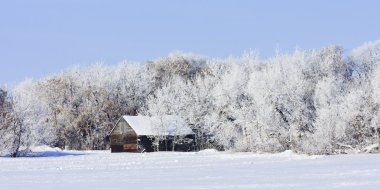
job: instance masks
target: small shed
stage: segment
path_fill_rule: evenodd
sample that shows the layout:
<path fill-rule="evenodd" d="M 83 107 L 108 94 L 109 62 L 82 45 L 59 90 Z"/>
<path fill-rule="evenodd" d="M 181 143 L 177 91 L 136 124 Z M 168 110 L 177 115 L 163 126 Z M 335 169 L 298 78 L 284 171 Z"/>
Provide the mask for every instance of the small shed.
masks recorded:
<path fill-rule="evenodd" d="M 176 116 L 158 116 L 154 117 L 142 116 L 122 116 L 114 126 L 109 134 L 111 152 L 142 152 L 165 151 L 193 151 L 195 144 L 195 136 L 192 130 L 188 127 L 184 121 Z"/>

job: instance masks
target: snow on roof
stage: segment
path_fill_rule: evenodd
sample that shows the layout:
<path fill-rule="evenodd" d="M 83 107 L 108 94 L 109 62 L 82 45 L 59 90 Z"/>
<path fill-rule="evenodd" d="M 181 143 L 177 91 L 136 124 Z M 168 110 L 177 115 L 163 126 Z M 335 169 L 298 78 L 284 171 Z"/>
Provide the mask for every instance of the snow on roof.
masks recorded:
<path fill-rule="evenodd" d="M 138 135 L 172 135 L 170 136 L 179 135 L 184 135 L 193 134 L 192 130 L 187 126 L 184 120 L 176 116 L 172 116 L 168 115 L 169 116 L 155 116 L 151 117 L 147 116 L 123 116 L 123 119 L 127 121 L 128 123 L 136 133 Z"/>

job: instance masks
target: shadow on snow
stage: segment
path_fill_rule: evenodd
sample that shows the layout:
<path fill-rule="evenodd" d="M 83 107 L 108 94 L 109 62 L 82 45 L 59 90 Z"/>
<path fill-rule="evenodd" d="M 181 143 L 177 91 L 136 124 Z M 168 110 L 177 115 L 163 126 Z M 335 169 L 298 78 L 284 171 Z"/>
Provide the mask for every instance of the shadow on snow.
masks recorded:
<path fill-rule="evenodd" d="M 87 153 L 81 152 L 76 152 L 58 151 L 47 151 L 35 152 L 30 151 L 26 152 L 20 152 L 17 156 L 17 157 L 26 158 L 30 157 L 31 158 L 49 157 L 55 157 L 72 156 L 77 156 L 88 155 Z M 2 155 L 1 157 L 12 157 L 9 155 Z"/>

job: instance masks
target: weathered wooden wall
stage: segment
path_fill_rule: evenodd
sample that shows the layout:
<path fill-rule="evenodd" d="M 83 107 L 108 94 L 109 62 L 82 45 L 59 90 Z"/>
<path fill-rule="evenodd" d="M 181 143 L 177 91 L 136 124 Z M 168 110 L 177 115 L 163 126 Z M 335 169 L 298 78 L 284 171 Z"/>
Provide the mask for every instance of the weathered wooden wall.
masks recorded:
<path fill-rule="evenodd" d="M 137 135 L 135 132 L 124 119 L 120 119 L 116 126 L 110 135 L 111 151 L 112 152 L 137 152 Z"/>

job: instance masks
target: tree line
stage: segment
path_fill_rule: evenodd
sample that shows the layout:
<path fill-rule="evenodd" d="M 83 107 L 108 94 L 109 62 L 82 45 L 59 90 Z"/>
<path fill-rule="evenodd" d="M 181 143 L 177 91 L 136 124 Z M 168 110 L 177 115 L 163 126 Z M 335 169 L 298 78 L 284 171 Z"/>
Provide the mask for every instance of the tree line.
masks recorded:
<path fill-rule="evenodd" d="M 292 53 L 277 53 L 270 58 L 262 59 L 254 52 L 248 52 L 239 57 L 211 58 L 185 53 L 176 52 L 143 64 L 126 62 L 115 65 L 98 64 L 81 67 L 73 67 L 56 74 L 36 80 L 27 79 L 10 89 L 0 88 L 0 154 L 14 156 L 34 145 L 47 145 L 64 149 L 81 150 L 98 150 L 110 148 L 106 136 L 121 115 L 146 115 L 150 116 L 173 115 L 181 117 L 196 132 L 198 149 L 215 148 L 225 150 L 259 152 L 278 152 L 286 150 L 311 154 L 331 154 L 378 150 L 380 139 L 380 41 L 367 43 L 355 49 L 346 57 L 341 47 L 334 46 L 326 47 L 319 50 L 296 50 Z"/>

